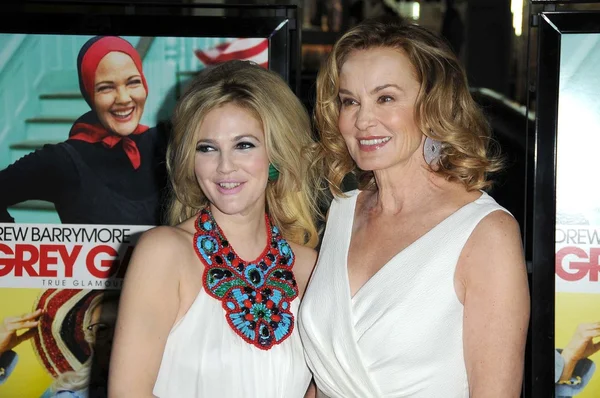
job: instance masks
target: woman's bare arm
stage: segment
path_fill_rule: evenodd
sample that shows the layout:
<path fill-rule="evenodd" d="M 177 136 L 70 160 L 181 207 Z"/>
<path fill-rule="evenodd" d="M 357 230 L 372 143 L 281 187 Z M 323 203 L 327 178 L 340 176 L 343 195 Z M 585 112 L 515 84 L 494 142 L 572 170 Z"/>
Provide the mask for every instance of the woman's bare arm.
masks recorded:
<path fill-rule="evenodd" d="M 153 397 L 152 392 L 157 376 L 167 338 L 176 318 L 179 307 L 179 291 L 181 251 L 184 239 L 178 230 L 168 227 L 158 227 L 143 234 L 136 246 L 126 274 L 119 307 L 119 312 L 112 351 L 109 378 L 109 397 L 116 398 Z"/>
<path fill-rule="evenodd" d="M 313 249 L 293 243 L 289 243 L 295 255 L 295 261 L 293 269 L 294 274 L 299 290 L 299 297 L 302 297 L 315 266 L 317 258 L 317 252 Z"/>
<path fill-rule="evenodd" d="M 316 398 L 316 386 L 314 382 L 314 380 L 312 380 L 305 394 L 304 398 Z"/>
<path fill-rule="evenodd" d="M 524 352 L 530 312 L 530 302 L 526 270 L 518 224 L 511 216 L 498 210 L 482 220 L 473 233 L 461 254 L 457 268 L 456 283 L 457 294 L 464 305 L 464 352 L 471 398 L 491 397 L 518 398 L 521 392 L 524 362 Z"/>

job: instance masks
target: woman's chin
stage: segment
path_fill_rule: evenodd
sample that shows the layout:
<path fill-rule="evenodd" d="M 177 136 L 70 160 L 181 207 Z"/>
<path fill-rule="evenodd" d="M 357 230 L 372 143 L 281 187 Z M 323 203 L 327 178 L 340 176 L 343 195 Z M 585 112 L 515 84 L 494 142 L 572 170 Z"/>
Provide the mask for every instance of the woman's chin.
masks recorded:
<path fill-rule="evenodd" d="M 110 131 L 117 135 L 124 137 L 129 135 L 133 133 L 139 125 L 140 121 L 140 117 L 133 117 L 129 116 L 128 120 L 121 120 L 111 115 L 112 116 L 105 121 L 108 126 Z"/>
<path fill-rule="evenodd" d="M 385 169 L 388 167 L 387 166 L 379 164 L 375 164 L 378 162 L 360 162 L 362 163 L 357 163 L 357 167 L 362 171 L 367 172 L 371 172 L 379 170 Z"/>
<path fill-rule="evenodd" d="M 134 125 L 129 123 L 127 125 L 119 126 L 110 126 L 113 128 L 109 129 L 114 133 L 119 136 L 124 137 L 131 135 L 135 130 L 137 126 L 137 124 Z"/>

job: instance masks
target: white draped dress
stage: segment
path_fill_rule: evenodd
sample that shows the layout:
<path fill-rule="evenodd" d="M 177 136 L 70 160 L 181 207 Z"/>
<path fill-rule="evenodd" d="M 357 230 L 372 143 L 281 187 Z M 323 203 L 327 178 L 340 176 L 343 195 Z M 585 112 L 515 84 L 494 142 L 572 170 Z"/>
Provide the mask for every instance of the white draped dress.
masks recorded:
<path fill-rule="evenodd" d="M 304 297 L 300 312 L 300 331 L 308 364 L 311 369 L 321 397 L 342 398 L 408 397 L 419 398 L 468 398 L 468 383 L 463 354 L 463 307 L 456 295 L 454 284 L 455 267 L 464 245 L 478 223 L 491 212 L 504 209 L 484 192 L 481 197 L 459 209 L 405 249 L 398 253 L 385 265 L 351 298 L 347 269 L 347 259 L 358 191 L 352 191 L 347 198 L 336 198 L 331 205 L 318 262 Z"/>
<path fill-rule="evenodd" d="M 252 398 L 256 397 L 273 398 L 303 398 L 311 379 L 310 372 L 306 364 L 297 326 L 286 340 L 268 350 L 262 350 L 246 342 L 234 332 L 227 322 L 221 301 L 209 296 L 203 287 L 187 313 L 172 329 L 168 337 L 153 394 L 160 398 Z M 296 318 L 299 299 L 291 301 L 291 311 Z"/>

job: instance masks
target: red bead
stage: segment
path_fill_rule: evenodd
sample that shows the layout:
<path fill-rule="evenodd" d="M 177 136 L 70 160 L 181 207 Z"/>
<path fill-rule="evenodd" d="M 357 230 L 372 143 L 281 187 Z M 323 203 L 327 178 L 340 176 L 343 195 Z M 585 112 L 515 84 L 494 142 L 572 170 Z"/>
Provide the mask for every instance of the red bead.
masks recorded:
<path fill-rule="evenodd" d="M 257 293 L 256 296 L 256 302 L 260 302 L 262 301 L 262 297 L 261 293 Z"/>
<path fill-rule="evenodd" d="M 251 304 L 250 300 L 245 300 L 244 303 L 245 307 L 250 308 L 252 307 L 252 302 Z"/>
<path fill-rule="evenodd" d="M 272 315 L 271 317 L 271 321 L 272 320 L 276 322 L 279 322 L 281 320 L 281 316 L 277 315 Z"/>
<path fill-rule="evenodd" d="M 273 308 L 274 304 L 274 302 L 270 300 L 268 300 L 266 304 L 267 308 L 269 309 Z"/>
<path fill-rule="evenodd" d="M 254 320 L 254 316 L 251 314 L 246 314 L 244 318 L 249 321 L 250 321 Z"/>

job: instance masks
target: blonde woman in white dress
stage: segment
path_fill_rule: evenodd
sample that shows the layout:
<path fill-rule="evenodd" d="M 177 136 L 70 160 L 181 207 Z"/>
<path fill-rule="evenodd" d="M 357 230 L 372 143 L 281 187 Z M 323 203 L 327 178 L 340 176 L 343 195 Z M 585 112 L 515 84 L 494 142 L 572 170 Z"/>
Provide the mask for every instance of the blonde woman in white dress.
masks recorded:
<path fill-rule="evenodd" d="M 249 62 L 231 61 L 201 72 L 177 104 L 173 119 L 173 135 L 167 156 L 173 196 L 170 212 L 172 226 L 158 227 L 144 234 L 136 247 L 124 282 L 110 367 L 109 390 L 110 397 L 233 397 L 303 398 L 311 377 L 304 358 L 296 318 L 299 302 L 316 259 L 317 232 L 315 225 L 318 167 L 313 166 L 311 128 L 306 110 L 279 75 Z"/>
<path fill-rule="evenodd" d="M 319 74 L 317 84 L 316 120 L 324 150 L 328 180 L 335 198 L 330 207 L 318 261 L 300 311 L 301 336 L 318 391 L 317 396 L 335 398 L 411 397 L 415 398 L 520 397 L 529 313 L 529 292 L 518 224 L 513 217 L 482 190 L 489 187 L 488 174 L 501 168 L 497 158 L 489 154 L 490 131 L 486 121 L 470 95 L 464 72 L 454 54 L 442 40 L 418 25 L 369 21 L 352 28 L 335 44 L 327 62 Z M 349 173 L 355 173 L 360 189 L 342 194 L 341 181 Z"/>

